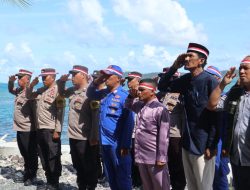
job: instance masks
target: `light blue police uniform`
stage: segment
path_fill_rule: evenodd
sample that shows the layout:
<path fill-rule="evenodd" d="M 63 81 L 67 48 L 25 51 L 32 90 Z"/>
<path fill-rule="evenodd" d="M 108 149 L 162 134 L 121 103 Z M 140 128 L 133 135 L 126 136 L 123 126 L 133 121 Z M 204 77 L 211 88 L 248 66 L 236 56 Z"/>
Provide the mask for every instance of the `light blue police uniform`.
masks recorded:
<path fill-rule="evenodd" d="M 125 101 L 129 93 L 120 86 L 114 91 L 110 93 L 109 89 L 97 90 L 95 85 L 91 84 L 88 89 L 87 96 L 91 99 L 97 100 L 101 100 L 100 113 L 100 140 L 102 147 L 102 151 L 103 155 L 104 163 L 107 169 L 107 173 L 109 181 L 110 186 L 112 190 L 132 190 L 131 171 L 131 158 L 130 154 L 123 156 L 120 155 L 120 149 L 131 149 L 131 143 L 132 133 L 134 125 L 134 115 L 131 111 L 124 107 Z"/>

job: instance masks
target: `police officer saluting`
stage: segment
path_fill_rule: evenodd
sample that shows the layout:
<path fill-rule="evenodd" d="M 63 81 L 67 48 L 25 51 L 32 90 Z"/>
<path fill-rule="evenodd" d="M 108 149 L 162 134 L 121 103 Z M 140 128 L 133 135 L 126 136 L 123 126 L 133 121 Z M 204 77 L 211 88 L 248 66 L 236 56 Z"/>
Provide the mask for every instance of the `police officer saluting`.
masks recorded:
<path fill-rule="evenodd" d="M 9 77 L 8 88 L 10 93 L 16 96 L 15 100 L 14 113 L 14 118 L 13 127 L 16 132 L 17 130 L 17 143 L 21 154 L 24 159 L 24 176 L 21 178 L 15 178 L 14 181 L 17 182 L 24 182 L 24 185 L 27 186 L 31 185 L 36 176 L 38 165 L 38 159 L 36 142 L 35 115 L 33 115 L 34 101 L 26 99 L 25 93 L 27 85 L 29 85 L 32 74 L 29 70 L 20 69 L 18 73 Z M 15 88 L 14 86 L 14 82 L 16 79 L 16 75 L 18 78 L 18 83 L 19 87 Z"/>
<path fill-rule="evenodd" d="M 59 89 L 59 93 L 63 96 L 69 98 L 69 124 L 68 131 L 71 154 L 73 165 L 77 172 L 77 183 L 80 190 L 94 190 L 97 184 L 97 165 L 98 143 L 98 125 L 92 125 L 92 120 L 96 119 L 92 115 L 90 100 L 86 97 L 86 90 L 88 86 L 88 68 L 80 65 L 75 65 L 69 73 L 72 74 L 72 82 L 74 86 L 69 88 L 65 88 L 65 84 L 68 79 L 69 74 L 65 75 L 62 75 L 58 83 Z"/>
<path fill-rule="evenodd" d="M 87 93 L 88 97 L 95 100 L 101 100 L 100 113 L 100 138 L 101 146 L 103 154 L 104 163 L 107 170 L 107 174 L 110 186 L 112 190 L 128 190 L 132 189 L 131 176 L 131 158 L 130 154 L 131 142 L 132 131 L 134 126 L 134 118 L 133 113 L 124 107 L 125 100 L 129 93 L 121 87 L 121 81 L 123 74 L 122 69 L 118 66 L 114 65 L 110 65 L 107 69 L 101 70 L 102 76 L 95 80 L 89 87 Z M 98 85 L 104 82 L 108 88 L 104 89 L 98 90 Z"/>
<path fill-rule="evenodd" d="M 35 99 L 37 103 L 36 113 L 37 125 L 38 130 L 37 131 L 38 150 L 41 161 L 47 180 L 47 184 L 43 189 L 50 189 L 50 190 L 59 188 L 59 177 L 61 174 L 62 167 L 61 162 L 61 143 L 60 136 L 62 129 L 64 111 L 64 107 L 63 100 L 59 95 L 58 91 L 58 87 L 55 81 L 56 73 L 55 69 L 50 68 L 46 68 L 41 70 L 41 75 L 44 86 L 40 88 L 33 92 L 33 87 L 38 84 L 39 81 L 37 76 L 32 82 L 28 88 L 27 86 L 26 95 L 28 99 Z"/>

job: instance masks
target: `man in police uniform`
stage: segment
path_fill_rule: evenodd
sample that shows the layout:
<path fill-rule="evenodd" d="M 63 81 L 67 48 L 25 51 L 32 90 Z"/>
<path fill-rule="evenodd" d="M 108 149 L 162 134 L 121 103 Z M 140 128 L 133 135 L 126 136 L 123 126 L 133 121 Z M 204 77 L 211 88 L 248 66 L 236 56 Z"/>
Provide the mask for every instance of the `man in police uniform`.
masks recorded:
<path fill-rule="evenodd" d="M 69 74 L 62 75 L 58 82 L 59 92 L 62 96 L 69 98 L 69 124 L 68 131 L 71 154 L 73 165 L 77 172 L 77 183 L 80 190 L 94 190 L 97 184 L 97 165 L 98 143 L 98 125 L 92 126 L 92 121 L 94 118 L 92 116 L 90 100 L 86 97 L 86 90 L 88 86 L 88 68 L 80 65 L 75 65 L 69 73 L 72 74 L 72 82 L 74 86 L 69 88 L 65 88 L 65 84 L 68 79 Z"/>
<path fill-rule="evenodd" d="M 26 99 L 25 93 L 27 85 L 29 85 L 32 74 L 29 70 L 20 69 L 18 73 L 9 77 L 8 88 L 10 93 L 16 96 L 15 100 L 14 113 L 14 118 L 13 127 L 16 132 L 17 130 L 17 143 L 21 154 L 24 159 L 24 176 L 21 178 L 15 178 L 14 182 L 24 182 L 24 185 L 27 186 L 31 185 L 36 176 L 38 165 L 38 159 L 36 141 L 35 116 L 33 113 L 34 101 Z M 14 82 L 16 79 L 16 75 L 18 78 L 18 83 L 19 87 L 15 88 L 14 86 Z"/>
<path fill-rule="evenodd" d="M 101 148 L 99 143 L 98 150 L 97 161 L 98 165 L 97 163 L 98 170 L 97 168 L 98 174 L 98 183 L 102 184 L 102 186 L 109 186 L 108 181 L 106 175 L 107 172 L 105 170 L 102 157 Z M 98 138 L 99 140 L 99 119 L 100 101 L 98 100 L 91 100 L 90 103 L 92 114 L 92 127 L 97 128 Z M 102 75 L 100 71 L 96 70 L 94 70 L 92 75 L 91 75 L 93 79 L 94 80 L 98 78 Z M 105 81 L 97 86 L 97 89 L 101 90 L 106 88 Z"/>
<path fill-rule="evenodd" d="M 60 137 L 62 129 L 63 124 L 64 108 L 64 99 L 60 97 L 58 91 L 58 87 L 55 81 L 56 73 L 55 69 L 50 68 L 46 68 L 41 70 L 41 75 L 44 86 L 40 88 L 33 92 L 33 87 L 38 84 L 39 81 L 37 76 L 32 82 L 28 88 L 27 86 L 26 95 L 28 99 L 36 99 L 37 103 L 36 113 L 37 125 L 37 132 L 38 150 L 41 161 L 47 180 L 47 184 L 45 188 L 50 189 L 59 189 L 59 177 L 61 174 L 62 167 L 61 162 L 61 141 Z"/>
<path fill-rule="evenodd" d="M 132 146 L 131 150 L 132 162 L 132 183 L 133 187 L 140 187 L 142 185 L 139 171 L 138 167 L 135 163 L 134 155 L 135 155 L 134 151 L 134 147 L 135 133 L 136 125 L 135 125 L 132 136 Z M 136 71 L 132 71 L 134 72 L 129 72 L 127 77 L 124 78 L 127 79 L 127 85 L 129 89 L 138 89 L 140 80 L 141 80 L 142 76 L 142 74 Z"/>
<path fill-rule="evenodd" d="M 123 73 L 121 68 L 115 65 L 111 65 L 106 69 L 102 70 L 103 76 L 97 79 L 90 85 L 88 89 L 87 94 L 89 98 L 97 100 L 101 100 L 100 113 L 100 140 L 102 147 L 103 157 L 105 166 L 107 170 L 108 179 L 112 190 L 132 190 L 131 175 L 131 160 L 130 153 L 132 131 L 134 126 L 134 118 L 133 113 L 124 107 L 125 100 L 129 93 L 121 87 L 121 81 Z M 105 81 L 107 88 L 100 90 L 97 89 L 98 84 L 102 83 Z"/>

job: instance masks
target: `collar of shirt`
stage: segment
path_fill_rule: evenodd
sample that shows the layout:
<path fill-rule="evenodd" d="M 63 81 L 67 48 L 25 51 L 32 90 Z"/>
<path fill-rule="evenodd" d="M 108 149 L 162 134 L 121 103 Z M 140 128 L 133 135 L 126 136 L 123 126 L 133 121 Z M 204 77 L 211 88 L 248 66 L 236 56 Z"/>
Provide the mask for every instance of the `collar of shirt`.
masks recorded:
<path fill-rule="evenodd" d="M 110 94 L 114 94 L 114 95 L 123 88 L 121 87 L 123 86 L 118 86 L 117 89 L 116 89 L 112 92 L 110 92 Z"/>
<path fill-rule="evenodd" d="M 75 90 L 75 94 L 79 94 L 83 92 L 86 92 L 86 88 L 84 88 L 86 87 Z"/>
<path fill-rule="evenodd" d="M 151 104 L 151 103 L 155 101 L 158 102 L 158 100 L 159 99 L 155 98 L 151 100 L 144 105 L 146 106 Z"/>

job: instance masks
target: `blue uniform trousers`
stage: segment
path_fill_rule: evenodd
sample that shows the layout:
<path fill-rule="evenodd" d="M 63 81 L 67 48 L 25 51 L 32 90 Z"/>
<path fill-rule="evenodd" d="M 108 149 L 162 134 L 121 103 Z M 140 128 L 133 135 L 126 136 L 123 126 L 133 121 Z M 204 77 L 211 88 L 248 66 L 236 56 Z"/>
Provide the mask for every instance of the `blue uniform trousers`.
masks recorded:
<path fill-rule="evenodd" d="M 228 190 L 229 188 L 229 186 L 227 176 L 229 174 L 230 170 L 228 165 L 229 163 L 229 158 L 225 157 L 221 157 L 221 155 L 222 141 L 220 140 L 217 147 L 218 149 L 218 153 L 216 157 L 215 172 L 214 180 L 213 185 L 213 190 Z"/>
<path fill-rule="evenodd" d="M 131 158 L 130 154 L 125 156 L 120 156 L 120 152 L 117 150 L 117 146 L 107 145 L 102 145 L 103 158 L 105 166 L 107 170 L 107 175 L 111 189 L 114 190 L 131 190 L 132 188 L 131 169 Z"/>

